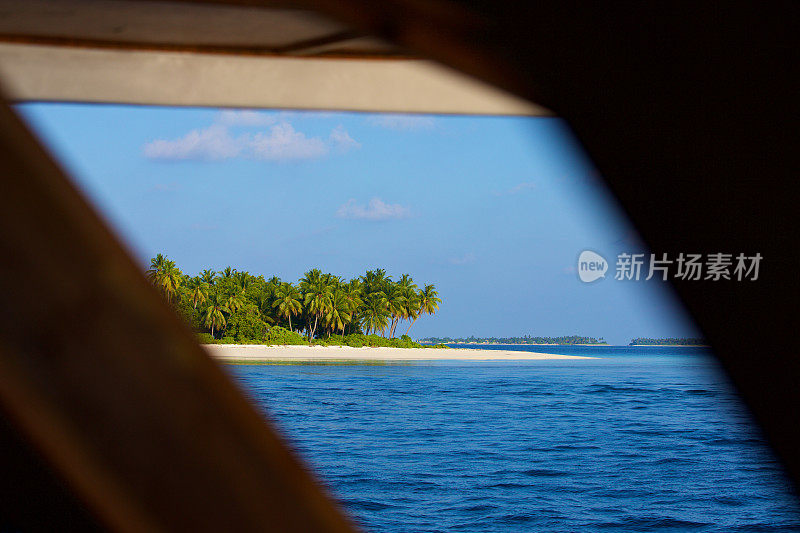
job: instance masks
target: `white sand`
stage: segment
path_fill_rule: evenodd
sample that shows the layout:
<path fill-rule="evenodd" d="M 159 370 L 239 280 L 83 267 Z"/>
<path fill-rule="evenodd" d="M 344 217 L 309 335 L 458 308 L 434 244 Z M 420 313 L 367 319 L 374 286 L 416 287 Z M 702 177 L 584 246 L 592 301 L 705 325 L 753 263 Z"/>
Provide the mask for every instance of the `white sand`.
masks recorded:
<path fill-rule="evenodd" d="M 370 347 L 357 348 L 345 346 L 312 346 L 304 345 L 282 346 L 248 345 L 230 345 L 217 344 L 204 346 L 213 357 L 221 361 L 294 361 L 303 362 L 326 361 L 414 361 L 437 360 L 536 360 L 591 359 L 591 357 L 584 357 L 530 352 L 526 351 L 463 349 L 434 349 L 430 348 L 420 349 L 410 348 Z"/>

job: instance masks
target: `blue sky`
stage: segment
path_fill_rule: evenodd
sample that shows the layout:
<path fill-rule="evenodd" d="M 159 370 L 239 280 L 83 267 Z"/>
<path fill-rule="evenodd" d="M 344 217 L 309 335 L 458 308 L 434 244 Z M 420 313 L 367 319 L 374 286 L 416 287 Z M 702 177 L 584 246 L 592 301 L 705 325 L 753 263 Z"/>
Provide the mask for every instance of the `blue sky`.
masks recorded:
<path fill-rule="evenodd" d="M 167 254 L 185 273 L 228 266 L 294 281 L 313 266 L 348 278 L 381 266 L 396 278 L 407 271 L 419 283 L 434 283 L 444 301 L 437 315 L 418 320 L 412 336 L 591 335 L 624 345 L 633 337 L 692 336 L 698 334 L 670 292 L 661 282 L 616 281 L 612 275 L 591 284 L 580 283 L 574 267 L 582 249 L 597 251 L 613 263 L 619 251 L 638 251 L 635 234 L 562 120 L 551 118 L 404 116 L 340 113 L 256 111 L 59 104 L 26 104 L 17 106 L 144 266 L 157 251 Z"/>

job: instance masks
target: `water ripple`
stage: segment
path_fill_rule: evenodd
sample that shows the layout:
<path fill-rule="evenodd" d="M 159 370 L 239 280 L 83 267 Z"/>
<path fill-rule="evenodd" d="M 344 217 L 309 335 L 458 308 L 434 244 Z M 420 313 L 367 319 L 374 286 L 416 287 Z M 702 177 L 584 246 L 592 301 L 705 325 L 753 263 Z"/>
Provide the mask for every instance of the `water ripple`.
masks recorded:
<path fill-rule="evenodd" d="M 560 353 L 593 354 L 601 358 L 588 361 L 552 361 L 521 363 L 457 363 L 382 367 L 356 366 L 244 366 L 228 367 L 251 396 L 364 529 L 391 533 L 451 531 L 478 532 L 537 531 L 567 532 L 578 531 L 800 531 L 800 509 L 780 467 L 751 424 L 747 412 L 710 361 L 696 350 L 638 349 L 552 347 Z"/>

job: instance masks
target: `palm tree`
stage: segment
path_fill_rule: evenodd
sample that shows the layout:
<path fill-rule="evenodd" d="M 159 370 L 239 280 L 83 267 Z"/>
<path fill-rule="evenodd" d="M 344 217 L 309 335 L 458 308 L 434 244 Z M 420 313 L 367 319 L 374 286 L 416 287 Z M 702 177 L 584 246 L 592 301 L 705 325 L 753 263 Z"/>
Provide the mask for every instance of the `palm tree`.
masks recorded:
<path fill-rule="evenodd" d="M 350 322 L 352 315 L 349 302 L 344 291 L 340 288 L 334 289 L 334 291 L 325 316 L 326 322 L 331 326 L 332 330 L 341 330 L 343 339 L 344 331 L 346 324 Z"/>
<path fill-rule="evenodd" d="M 220 294 L 219 290 L 215 290 L 210 296 L 208 300 L 208 305 L 203 314 L 203 325 L 210 328 L 212 337 L 215 337 L 215 329 L 218 331 L 224 328 L 226 324 L 226 319 L 225 315 L 231 312 L 226 303 L 226 299 Z"/>
<path fill-rule="evenodd" d="M 228 266 L 220 272 L 221 276 L 224 278 L 232 278 L 236 270 Z"/>
<path fill-rule="evenodd" d="M 357 318 L 358 312 L 363 303 L 361 298 L 362 290 L 362 284 L 359 278 L 351 279 L 349 283 L 342 285 L 341 289 L 343 294 L 343 296 L 348 305 L 348 310 L 350 314 L 350 324 L 357 323 Z"/>
<path fill-rule="evenodd" d="M 407 333 L 413 323 L 419 316 L 421 312 L 421 300 L 420 293 L 414 290 L 413 294 L 409 295 L 406 307 L 406 313 L 405 320 L 410 321 Z"/>
<path fill-rule="evenodd" d="M 189 296 L 190 300 L 193 304 L 193 306 L 196 310 L 198 304 L 202 304 L 207 298 L 207 292 L 206 294 L 207 285 L 201 278 L 197 277 L 195 278 L 191 278 L 187 284 L 189 291 Z"/>
<path fill-rule="evenodd" d="M 227 295 L 226 306 L 230 311 L 230 313 L 234 313 L 240 309 L 245 306 L 245 300 L 243 294 L 237 290 Z"/>
<path fill-rule="evenodd" d="M 161 286 L 169 302 L 177 301 L 182 279 L 182 275 L 180 271 L 176 266 L 174 261 L 167 261 L 163 269 L 161 279 Z"/>
<path fill-rule="evenodd" d="M 366 329 L 367 335 L 371 331 L 384 330 L 388 324 L 389 316 L 386 299 L 383 293 L 377 291 L 368 295 L 364 300 L 364 304 L 362 312 L 362 322 Z"/>
<path fill-rule="evenodd" d="M 367 271 L 361 279 L 362 279 L 364 286 L 364 292 L 367 294 L 377 291 L 383 290 L 387 282 L 391 281 L 391 277 L 387 276 L 384 269 L 377 268 L 375 271 Z"/>
<path fill-rule="evenodd" d="M 417 315 L 409 326 L 407 333 L 409 332 L 419 315 L 424 314 L 433 315 L 438 310 L 439 304 L 443 301 L 438 297 L 438 293 L 435 289 L 434 285 L 430 284 L 424 286 L 424 289 L 419 292 L 419 310 Z"/>
<path fill-rule="evenodd" d="M 253 279 L 249 272 L 243 271 L 233 273 L 233 278 L 236 284 L 237 289 L 243 294 L 246 292 L 247 288 L 251 286 Z"/>
<path fill-rule="evenodd" d="M 322 279 L 320 279 L 316 282 L 306 286 L 304 300 L 304 304 L 306 307 L 310 323 L 310 317 L 314 316 L 314 325 L 310 327 L 310 333 L 309 340 L 313 340 L 319 320 L 325 315 L 330 304 L 331 286 Z"/>
<path fill-rule="evenodd" d="M 416 309 L 418 306 L 417 286 L 409 274 L 403 274 L 396 284 L 401 288 L 402 294 L 405 300 L 401 314 L 399 319 L 406 320 L 416 317 Z"/>
<path fill-rule="evenodd" d="M 199 275 L 201 281 L 209 285 L 209 286 L 214 285 L 216 278 L 217 274 L 214 270 L 210 269 L 206 269 L 201 271 Z"/>
<path fill-rule="evenodd" d="M 404 310 L 403 319 L 407 321 L 415 321 L 418 317 L 420 313 L 421 300 L 418 291 L 414 289 L 410 289 L 405 293 L 406 303 Z M 407 335 L 413 322 L 410 322 L 406 334 Z"/>
<path fill-rule="evenodd" d="M 256 305 L 262 314 L 262 318 L 269 318 L 269 322 L 275 323 L 271 316 L 273 309 L 274 293 L 265 286 L 256 298 Z"/>
<path fill-rule="evenodd" d="M 389 282 L 391 283 L 384 289 L 383 293 L 385 297 L 387 309 L 391 317 L 391 324 L 389 330 L 389 338 L 393 337 L 396 326 L 400 319 L 405 313 L 406 300 L 403 294 L 403 289 L 398 284 Z"/>
<path fill-rule="evenodd" d="M 147 272 L 148 277 L 155 286 L 161 290 L 168 302 L 178 301 L 177 299 L 183 276 L 179 269 L 176 266 L 174 261 L 170 261 L 166 257 L 159 253 L 155 258 L 151 259 L 151 267 Z"/>
<path fill-rule="evenodd" d="M 167 262 L 167 258 L 162 254 L 158 253 L 155 257 L 151 259 L 150 269 L 148 269 L 146 273 L 149 280 L 155 284 L 157 284 L 156 281 L 166 262 Z"/>
<path fill-rule="evenodd" d="M 397 284 L 405 290 L 410 288 L 416 290 L 417 286 L 413 281 L 413 280 L 409 274 L 403 274 L 397 282 Z"/>
<path fill-rule="evenodd" d="M 345 286 L 350 294 L 362 294 L 364 289 L 363 284 L 361 278 L 352 278 Z"/>
<path fill-rule="evenodd" d="M 305 312 L 307 324 L 307 331 L 309 335 L 309 340 L 313 339 L 314 333 L 319 316 L 318 311 L 321 302 L 317 302 L 313 311 L 309 305 L 310 301 L 315 299 L 315 295 L 320 286 L 323 281 L 323 276 L 321 270 L 315 268 L 303 274 L 305 275 L 299 281 L 299 285 L 301 293 L 303 297 L 303 303 L 306 307 Z M 312 315 L 314 318 L 314 327 L 311 323 Z"/>
<path fill-rule="evenodd" d="M 301 290 L 305 290 L 306 287 L 313 285 L 322 279 L 322 273 L 319 269 L 315 268 L 303 274 L 305 275 L 301 278 L 299 282 Z"/>
<path fill-rule="evenodd" d="M 259 296 L 259 301 L 262 308 L 268 312 L 272 312 L 272 305 L 277 293 L 278 289 L 280 289 L 283 284 L 279 278 L 273 275 L 270 279 L 263 282 L 261 292 Z"/>
<path fill-rule="evenodd" d="M 292 315 L 298 315 L 302 310 L 301 297 L 300 293 L 296 287 L 289 283 L 283 283 L 275 292 L 275 299 L 271 306 L 277 308 L 279 316 L 288 318 L 290 330 L 293 332 L 291 320 Z"/>

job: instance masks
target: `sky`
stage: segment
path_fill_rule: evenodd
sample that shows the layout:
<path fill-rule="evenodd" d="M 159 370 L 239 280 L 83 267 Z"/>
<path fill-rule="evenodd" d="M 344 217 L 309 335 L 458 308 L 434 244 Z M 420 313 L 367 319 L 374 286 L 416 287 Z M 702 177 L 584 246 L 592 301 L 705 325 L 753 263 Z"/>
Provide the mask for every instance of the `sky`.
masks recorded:
<path fill-rule="evenodd" d="M 642 251 L 637 235 L 565 123 L 557 118 L 383 115 L 359 113 L 232 110 L 79 104 L 30 103 L 16 107 L 145 268 L 156 253 L 164 253 L 190 275 L 206 268 L 219 270 L 227 266 L 294 282 L 312 267 L 350 278 L 380 266 L 396 279 L 408 272 L 418 285 L 434 283 L 443 301 L 436 315 L 419 319 L 410 333 L 413 337 L 450 336 L 582 335 L 605 338 L 611 344 L 627 344 L 633 337 L 677 337 L 700 336 L 667 284 L 657 281 L 614 280 L 613 273 L 592 283 L 581 283 L 575 270 L 580 252 L 590 249 L 608 259 L 612 269 L 618 253 Z"/>

